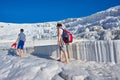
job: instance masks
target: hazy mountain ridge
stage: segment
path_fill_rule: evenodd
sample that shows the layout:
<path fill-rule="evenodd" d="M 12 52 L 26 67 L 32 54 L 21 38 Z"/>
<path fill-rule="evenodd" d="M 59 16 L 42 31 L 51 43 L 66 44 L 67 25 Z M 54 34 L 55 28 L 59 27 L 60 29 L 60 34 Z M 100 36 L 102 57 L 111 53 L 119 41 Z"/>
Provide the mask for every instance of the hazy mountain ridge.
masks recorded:
<path fill-rule="evenodd" d="M 49 23 L 45 22 L 47 23 L 43 23 L 31 24 L 19 24 L 5 23 L 0 23 L 0 32 L 3 34 L 0 34 L 0 40 L 5 40 L 5 39 L 9 40 L 13 40 L 16 39 L 16 38 L 18 34 L 20 29 L 23 28 L 25 31 L 26 37 L 27 35 L 27 40 L 33 40 L 48 39 L 54 39 L 54 36 L 56 36 L 56 31 L 55 30 L 56 26 L 56 22 L 51 22 Z"/>
<path fill-rule="evenodd" d="M 115 6 L 117 7 L 113 7 L 108 9 L 104 11 L 102 11 L 87 17 L 75 19 L 74 18 L 72 23 L 72 19 L 62 21 L 71 32 L 72 30 L 72 33 L 76 35 L 75 37 L 79 39 L 80 38 L 90 39 L 94 40 L 98 39 L 96 40 L 101 40 L 116 39 L 120 39 L 119 32 L 120 34 L 119 28 L 120 30 L 120 6 Z"/>
<path fill-rule="evenodd" d="M 76 39 L 83 39 L 98 40 L 103 40 L 120 39 L 119 32 L 120 34 L 120 6 L 117 6 L 110 8 L 104 11 L 98 12 L 97 13 L 86 17 L 80 18 L 71 18 L 60 21 L 59 22 L 64 24 L 65 25 L 67 30 L 71 31 Z M 0 32 L 3 34 L 0 34 L 0 40 L 13 40 L 17 37 L 16 33 L 17 34 L 19 33 L 19 29 L 21 28 L 25 29 L 25 32 L 27 36 L 28 41 L 29 40 L 33 40 L 50 39 L 55 39 L 57 38 L 57 34 L 56 23 L 58 22 L 48 22 L 44 23 L 28 24 L 20 24 L 4 23 L 0 23 Z"/>

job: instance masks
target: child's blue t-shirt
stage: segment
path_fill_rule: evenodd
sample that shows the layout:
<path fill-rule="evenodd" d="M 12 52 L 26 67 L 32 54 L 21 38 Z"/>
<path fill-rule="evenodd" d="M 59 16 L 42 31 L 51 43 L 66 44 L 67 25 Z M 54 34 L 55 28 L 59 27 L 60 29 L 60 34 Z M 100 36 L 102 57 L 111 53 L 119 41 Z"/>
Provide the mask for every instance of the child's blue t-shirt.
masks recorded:
<path fill-rule="evenodd" d="M 21 32 L 17 35 L 21 38 L 18 40 L 20 40 L 24 41 L 26 36 L 23 32 Z"/>

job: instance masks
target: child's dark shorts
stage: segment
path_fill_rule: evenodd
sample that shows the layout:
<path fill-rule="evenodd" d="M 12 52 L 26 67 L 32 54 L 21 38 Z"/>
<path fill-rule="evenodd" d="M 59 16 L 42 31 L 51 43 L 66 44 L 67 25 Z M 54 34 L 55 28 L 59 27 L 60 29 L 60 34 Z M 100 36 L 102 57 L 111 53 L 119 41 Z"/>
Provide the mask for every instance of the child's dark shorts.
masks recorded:
<path fill-rule="evenodd" d="M 17 49 L 23 49 L 24 47 L 24 41 L 20 40 L 18 43 Z"/>

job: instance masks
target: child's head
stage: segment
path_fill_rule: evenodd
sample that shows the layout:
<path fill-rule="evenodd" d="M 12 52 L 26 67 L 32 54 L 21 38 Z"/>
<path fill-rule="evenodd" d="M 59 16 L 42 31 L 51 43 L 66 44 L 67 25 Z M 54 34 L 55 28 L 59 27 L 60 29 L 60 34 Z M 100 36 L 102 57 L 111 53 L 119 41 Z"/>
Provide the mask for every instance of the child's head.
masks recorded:
<path fill-rule="evenodd" d="M 20 32 L 24 32 L 24 29 L 20 29 Z"/>

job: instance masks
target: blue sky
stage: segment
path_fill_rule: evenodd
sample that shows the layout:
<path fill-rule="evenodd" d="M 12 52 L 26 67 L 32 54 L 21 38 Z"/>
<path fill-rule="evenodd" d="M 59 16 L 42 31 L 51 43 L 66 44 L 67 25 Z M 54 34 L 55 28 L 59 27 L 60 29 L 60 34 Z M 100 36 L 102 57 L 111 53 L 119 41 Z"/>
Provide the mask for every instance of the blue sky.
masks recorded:
<path fill-rule="evenodd" d="M 105 10 L 111 7 L 120 5 L 120 0 L 0 0 L 0 22 L 4 22 L 21 23 L 35 23 L 42 22 L 57 21 L 69 18 L 78 18 L 88 16 L 99 11 Z"/>

